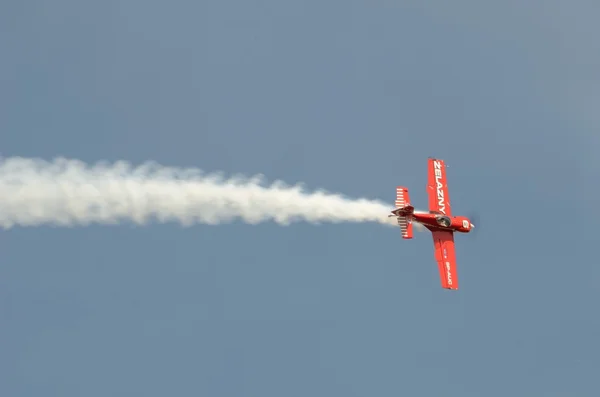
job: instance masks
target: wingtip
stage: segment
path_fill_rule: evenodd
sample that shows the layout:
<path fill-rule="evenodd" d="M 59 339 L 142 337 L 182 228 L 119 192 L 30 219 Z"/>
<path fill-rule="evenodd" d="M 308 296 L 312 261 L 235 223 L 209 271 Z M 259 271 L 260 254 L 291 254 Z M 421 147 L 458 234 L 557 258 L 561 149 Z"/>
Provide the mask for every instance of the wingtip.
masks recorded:
<path fill-rule="evenodd" d="M 427 158 L 431 160 L 444 161 L 443 159 L 437 157 L 431 156 L 430 156 Z"/>

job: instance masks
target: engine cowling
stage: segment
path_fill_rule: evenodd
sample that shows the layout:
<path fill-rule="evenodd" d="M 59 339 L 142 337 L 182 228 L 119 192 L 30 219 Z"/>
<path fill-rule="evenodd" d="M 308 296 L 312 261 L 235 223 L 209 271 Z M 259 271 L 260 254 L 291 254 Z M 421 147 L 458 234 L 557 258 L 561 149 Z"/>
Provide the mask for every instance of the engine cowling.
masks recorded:
<path fill-rule="evenodd" d="M 436 215 L 435 219 L 438 225 L 445 228 L 450 228 L 458 232 L 467 233 L 471 231 L 474 226 L 473 225 L 468 218 L 463 216 L 451 217 L 444 215 Z"/>
<path fill-rule="evenodd" d="M 452 228 L 459 232 L 466 233 L 470 232 L 472 230 L 473 226 L 469 219 L 466 217 L 462 216 L 452 217 Z"/>

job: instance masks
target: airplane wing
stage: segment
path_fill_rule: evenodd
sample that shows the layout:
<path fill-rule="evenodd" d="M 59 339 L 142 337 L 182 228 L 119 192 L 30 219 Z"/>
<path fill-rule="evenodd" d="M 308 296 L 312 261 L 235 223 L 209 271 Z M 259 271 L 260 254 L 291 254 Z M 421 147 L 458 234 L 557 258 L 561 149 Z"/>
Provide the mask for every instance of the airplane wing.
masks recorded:
<path fill-rule="evenodd" d="M 446 167 L 443 160 L 432 158 L 428 158 L 428 183 L 429 207 L 430 211 L 439 212 L 448 216 L 451 216 L 451 212 L 446 175 Z"/>
<path fill-rule="evenodd" d="M 434 230 L 432 233 L 434 244 L 435 258 L 438 264 L 441 282 L 443 288 L 456 290 L 458 287 L 457 266 L 456 261 L 454 237 L 453 231 L 447 230 Z"/>

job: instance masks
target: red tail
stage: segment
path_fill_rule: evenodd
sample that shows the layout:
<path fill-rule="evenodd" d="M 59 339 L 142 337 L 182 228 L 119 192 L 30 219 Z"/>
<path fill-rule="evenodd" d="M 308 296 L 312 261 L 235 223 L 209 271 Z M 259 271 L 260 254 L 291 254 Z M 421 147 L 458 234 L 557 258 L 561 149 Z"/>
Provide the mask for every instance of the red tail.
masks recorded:
<path fill-rule="evenodd" d="M 414 209 L 410 203 L 410 199 L 407 187 L 397 186 L 396 191 L 396 198 L 395 205 L 398 211 L 394 213 L 398 216 L 397 217 L 398 223 L 401 229 L 402 237 L 405 239 L 413 239 L 413 226 L 410 219 Z"/>

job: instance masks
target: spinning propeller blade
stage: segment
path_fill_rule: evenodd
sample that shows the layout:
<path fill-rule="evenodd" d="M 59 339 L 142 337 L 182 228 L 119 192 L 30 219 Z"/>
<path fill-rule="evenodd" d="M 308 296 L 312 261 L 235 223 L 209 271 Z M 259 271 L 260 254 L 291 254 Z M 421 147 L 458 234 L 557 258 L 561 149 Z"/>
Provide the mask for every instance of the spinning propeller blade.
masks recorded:
<path fill-rule="evenodd" d="M 473 213 L 468 216 L 468 217 L 472 225 L 473 231 L 474 234 L 478 232 L 480 228 L 480 219 L 478 215 L 479 214 Z"/>

